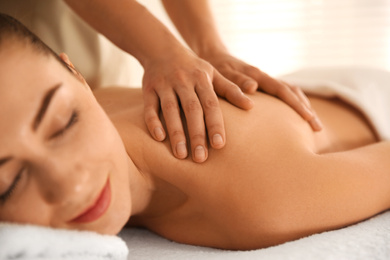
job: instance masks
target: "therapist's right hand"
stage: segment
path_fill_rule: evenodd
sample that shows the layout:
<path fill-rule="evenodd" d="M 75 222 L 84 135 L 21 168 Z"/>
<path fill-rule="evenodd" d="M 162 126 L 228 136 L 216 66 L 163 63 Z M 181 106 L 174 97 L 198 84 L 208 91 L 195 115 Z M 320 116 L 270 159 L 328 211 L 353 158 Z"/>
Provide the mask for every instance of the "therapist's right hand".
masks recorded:
<path fill-rule="evenodd" d="M 145 110 L 145 121 L 149 131 L 155 140 L 162 141 L 166 138 L 166 133 L 159 116 L 161 111 L 164 119 L 174 156 L 180 159 L 185 159 L 190 152 L 195 162 L 201 163 L 207 160 L 208 154 L 207 138 L 214 149 L 220 149 L 224 147 L 226 139 L 223 117 L 217 96 L 224 98 L 235 106 L 246 110 L 252 108 L 254 102 L 246 96 L 237 85 L 223 77 L 212 65 L 187 50 L 177 55 L 163 58 L 144 65 L 143 91 Z M 184 126 L 188 129 L 188 139 L 187 141 Z M 185 114 L 182 121 L 181 110 Z"/>

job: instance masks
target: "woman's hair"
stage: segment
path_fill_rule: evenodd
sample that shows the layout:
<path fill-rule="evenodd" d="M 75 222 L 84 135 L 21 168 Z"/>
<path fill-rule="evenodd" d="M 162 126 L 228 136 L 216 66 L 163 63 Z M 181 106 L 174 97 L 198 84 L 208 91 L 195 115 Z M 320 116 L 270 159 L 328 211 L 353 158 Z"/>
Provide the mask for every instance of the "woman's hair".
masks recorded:
<path fill-rule="evenodd" d="M 0 47 L 7 41 L 17 41 L 28 46 L 32 47 L 32 50 L 36 51 L 39 53 L 47 55 L 52 55 L 63 65 L 69 70 L 71 71 L 68 65 L 48 46 L 37 36 L 16 19 L 6 14 L 0 13 Z"/>

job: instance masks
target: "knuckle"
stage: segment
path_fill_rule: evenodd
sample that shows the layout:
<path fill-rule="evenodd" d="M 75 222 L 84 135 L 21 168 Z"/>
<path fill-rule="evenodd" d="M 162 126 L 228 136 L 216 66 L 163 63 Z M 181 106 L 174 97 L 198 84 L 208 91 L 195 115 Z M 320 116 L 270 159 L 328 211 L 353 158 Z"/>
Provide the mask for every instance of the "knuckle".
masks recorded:
<path fill-rule="evenodd" d="M 151 125 L 154 124 L 159 121 L 159 118 L 157 116 L 153 115 L 151 115 L 145 114 L 145 122 L 147 125 Z"/>
<path fill-rule="evenodd" d="M 169 134 L 171 138 L 171 139 L 180 138 L 184 135 L 183 131 L 182 130 L 174 129 L 176 130 L 171 130 L 169 133 Z"/>
<path fill-rule="evenodd" d="M 229 97 L 232 98 L 238 99 L 240 98 L 244 95 L 241 89 L 237 85 L 233 84 L 227 84 L 226 87 L 225 91 L 225 95 L 229 98 Z"/>
<path fill-rule="evenodd" d="M 236 93 L 242 95 L 240 94 L 244 94 L 243 93 L 241 89 L 238 85 L 234 84 L 230 84 L 229 87 L 230 90 L 236 92 Z"/>
<path fill-rule="evenodd" d="M 151 83 L 148 83 L 143 85 L 143 90 L 145 94 L 153 93 L 155 88 L 154 87 L 155 85 Z"/>
<path fill-rule="evenodd" d="M 189 101 L 186 105 L 185 103 L 185 110 L 188 112 L 197 112 L 202 110 L 202 108 L 198 100 L 193 100 Z"/>
<path fill-rule="evenodd" d="M 219 133 L 223 132 L 223 125 L 222 125 L 218 123 L 209 123 L 207 126 L 207 130 L 209 134 L 213 135 L 213 133 Z"/>
<path fill-rule="evenodd" d="M 200 78 L 198 77 L 203 77 L 205 76 L 205 72 L 202 70 L 198 68 L 196 69 L 194 69 L 192 73 L 194 74 L 192 75 L 196 77 Z"/>
<path fill-rule="evenodd" d="M 203 107 L 207 110 L 214 110 L 218 108 L 219 108 L 219 103 L 217 99 L 207 99 L 204 103 Z"/>
<path fill-rule="evenodd" d="M 151 104 L 147 104 L 149 105 L 145 105 L 144 110 L 145 108 L 145 117 L 150 114 L 151 114 L 154 109 L 154 106 Z"/>
<path fill-rule="evenodd" d="M 171 111 L 174 110 L 178 110 L 178 106 L 177 102 L 176 102 L 173 100 L 169 100 L 165 102 L 164 103 L 162 106 L 163 110 Z"/>
<path fill-rule="evenodd" d="M 174 82 L 175 81 L 179 83 L 179 85 L 187 81 L 187 77 L 185 72 L 183 70 L 179 69 L 175 69 L 172 74 L 174 78 Z"/>
<path fill-rule="evenodd" d="M 155 76 L 152 77 L 148 76 L 144 76 L 143 80 L 142 81 L 142 86 L 144 91 L 153 91 L 157 88 L 162 85 L 164 85 L 160 83 L 163 81 L 163 78 Z"/>
<path fill-rule="evenodd" d="M 263 74 L 263 72 L 259 69 L 258 68 L 251 65 L 247 65 L 249 66 L 245 67 L 245 72 L 249 74 L 259 74 L 259 73 Z"/>
<path fill-rule="evenodd" d="M 202 70 L 198 70 L 194 75 L 196 77 L 197 87 L 197 88 L 206 89 L 212 89 L 212 85 L 211 78 L 207 72 Z"/>
<path fill-rule="evenodd" d="M 205 139 L 205 134 L 203 133 L 193 133 L 190 138 L 191 138 L 192 141 L 198 140 L 199 142 L 203 142 Z"/>
<path fill-rule="evenodd" d="M 237 85 L 231 82 L 227 82 L 224 86 L 224 88 L 226 91 L 231 93 L 232 94 L 241 94 L 242 92 L 241 88 Z"/>

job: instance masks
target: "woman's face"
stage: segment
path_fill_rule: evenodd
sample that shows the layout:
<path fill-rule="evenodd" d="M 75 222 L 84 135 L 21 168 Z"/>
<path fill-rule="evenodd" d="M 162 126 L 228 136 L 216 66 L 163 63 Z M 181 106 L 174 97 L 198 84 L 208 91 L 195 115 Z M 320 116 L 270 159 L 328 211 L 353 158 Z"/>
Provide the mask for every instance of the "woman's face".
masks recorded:
<path fill-rule="evenodd" d="M 90 230 L 106 234 L 116 234 L 127 223 L 131 209 L 131 202 L 129 180 L 129 171 L 133 166 L 126 152 L 120 137 L 114 126 L 96 101 L 86 84 L 79 80 L 52 56 L 40 54 L 21 44 L 8 44 L 0 53 L 0 221 L 6 221 L 72 229 Z"/>

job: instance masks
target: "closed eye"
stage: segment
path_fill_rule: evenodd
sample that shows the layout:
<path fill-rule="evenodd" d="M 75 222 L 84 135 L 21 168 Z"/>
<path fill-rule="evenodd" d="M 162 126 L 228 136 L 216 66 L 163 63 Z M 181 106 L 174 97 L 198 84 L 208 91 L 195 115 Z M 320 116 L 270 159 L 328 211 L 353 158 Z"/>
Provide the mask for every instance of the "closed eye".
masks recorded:
<path fill-rule="evenodd" d="M 0 195 L 0 203 L 3 204 L 9 199 L 15 190 L 16 187 L 20 180 L 24 170 L 24 168 L 22 168 L 18 173 L 14 180 L 10 186 L 7 191 Z"/>
<path fill-rule="evenodd" d="M 61 129 L 52 135 L 50 138 L 51 139 L 61 136 L 69 129 L 78 121 L 79 114 L 77 110 L 73 111 L 66 125 Z"/>

